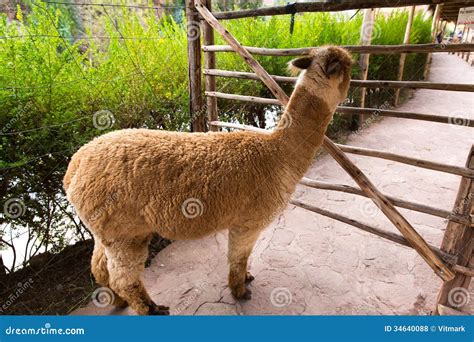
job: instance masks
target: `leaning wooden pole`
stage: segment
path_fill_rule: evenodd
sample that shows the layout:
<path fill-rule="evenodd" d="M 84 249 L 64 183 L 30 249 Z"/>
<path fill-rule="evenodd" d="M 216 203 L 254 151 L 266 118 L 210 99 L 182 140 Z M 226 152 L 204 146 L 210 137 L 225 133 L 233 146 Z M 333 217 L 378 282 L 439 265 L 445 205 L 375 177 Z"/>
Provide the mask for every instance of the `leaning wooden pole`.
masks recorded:
<path fill-rule="evenodd" d="M 202 76 L 201 63 L 201 49 L 200 38 L 201 34 L 200 30 L 199 15 L 194 5 L 194 0 L 186 0 L 186 21 L 187 31 L 188 53 L 188 70 L 189 92 L 189 109 L 191 121 L 191 130 L 194 132 L 202 132 L 206 131 L 205 118 L 203 114 L 203 97 L 201 80 Z"/>
<path fill-rule="evenodd" d="M 379 191 L 375 187 L 365 175 L 347 157 L 329 138 L 325 137 L 323 146 L 332 156 L 351 176 L 361 188 L 374 202 L 398 229 L 411 245 L 424 259 L 435 272 L 439 276 L 446 281 L 454 278 L 454 274 L 443 262 L 429 247 L 425 240 L 419 235 L 409 223 L 397 210 L 389 200 Z M 204 5 L 201 0 L 195 0 L 195 4 L 196 8 L 202 16 L 241 56 L 245 61 L 260 78 L 281 103 L 284 107 L 288 104 L 289 98 L 277 83 L 255 59 L 250 54 L 218 21 Z"/>
<path fill-rule="evenodd" d="M 441 250 L 457 256 L 458 258 L 457 264 L 461 267 L 474 268 L 474 229 L 468 225 L 452 221 L 449 221 L 442 241 Z M 459 302 L 459 298 L 463 299 L 463 295 L 468 296 L 467 290 L 469 286 L 471 278 L 468 274 L 456 273 L 454 279 L 444 282 L 438 296 L 435 312 L 440 313 L 439 309 L 440 305 L 458 309 L 462 306 L 463 302 Z M 462 177 L 460 184 L 459 189 L 452 213 L 464 215 L 470 217 L 474 212 L 473 203 L 474 187 L 472 178 Z M 466 162 L 466 168 L 474 169 L 474 146 L 473 144 Z M 465 298 L 466 302 L 463 304 L 467 304 L 469 298 Z"/>
<path fill-rule="evenodd" d="M 415 12 L 416 6 L 412 6 L 410 9 L 406 28 L 404 37 L 403 44 L 409 44 L 412 25 Z M 404 53 L 400 55 L 399 66 L 397 81 L 401 81 L 403 80 L 404 70 L 405 68 L 406 54 Z M 396 106 L 398 105 L 400 93 L 401 89 L 397 89 L 395 93 L 394 104 Z"/>

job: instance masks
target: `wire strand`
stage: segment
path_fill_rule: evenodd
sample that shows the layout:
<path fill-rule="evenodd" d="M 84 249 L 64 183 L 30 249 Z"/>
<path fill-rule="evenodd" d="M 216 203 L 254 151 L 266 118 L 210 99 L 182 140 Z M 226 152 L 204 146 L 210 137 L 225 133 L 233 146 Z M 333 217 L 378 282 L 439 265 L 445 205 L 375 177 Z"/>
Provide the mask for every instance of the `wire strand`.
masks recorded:
<path fill-rule="evenodd" d="M 71 6 L 94 6 L 111 7 L 128 8 L 151 9 L 177 8 L 182 8 L 183 10 L 186 6 L 172 5 L 149 6 L 145 5 L 125 5 L 121 4 L 101 3 L 71 3 L 59 1 L 44 1 L 44 3 Z"/>
<path fill-rule="evenodd" d="M 16 39 L 29 38 L 55 38 L 70 39 L 74 39 L 78 41 L 83 40 L 101 39 L 108 40 L 115 40 L 113 39 L 122 40 L 158 40 L 165 39 L 165 37 L 121 37 L 99 36 L 88 36 L 82 37 L 66 36 L 54 35 L 42 34 L 37 35 L 28 35 L 6 36 L 0 36 L 0 40 Z"/>

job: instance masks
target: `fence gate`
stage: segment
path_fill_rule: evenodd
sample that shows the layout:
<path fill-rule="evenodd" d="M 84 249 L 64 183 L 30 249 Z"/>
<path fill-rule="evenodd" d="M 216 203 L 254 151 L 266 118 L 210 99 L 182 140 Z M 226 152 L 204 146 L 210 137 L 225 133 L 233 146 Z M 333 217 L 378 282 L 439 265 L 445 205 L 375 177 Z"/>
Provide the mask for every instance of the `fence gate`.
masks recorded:
<path fill-rule="evenodd" d="M 313 188 L 346 192 L 370 198 L 399 231 L 401 235 L 386 231 L 294 199 L 289 203 L 348 224 L 396 243 L 413 248 L 444 282 L 439 294 L 435 312 L 442 314 L 455 310 L 448 307 L 448 292 L 455 287 L 467 288 L 474 273 L 474 260 L 473 256 L 474 238 L 472 216 L 472 201 L 474 170 L 474 145 L 471 149 L 465 167 L 453 166 L 370 149 L 335 144 L 325 136 L 323 147 L 357 183 L 359 188 L 343 185 L 326 183 L 304 178 L 299 183 Z M 190 104 L 194 130 L 204 130 L 206 119 L 202 112 L 206 109 L 210 130 L 217 130 L 220 126 L 268 133 L 268 131 L 250 126 L 220 122 L 217 113 L 217 98 L 272 104 L 287 105 L 289 98 L 277 82 L 295 82 L 297 78 L 271 75 L 253 58 L 252 54 L 272 56 L 297 56 L 307 54 L 311 48 L 285 49 L 271 49 L 251 47 L 243 47 L 217 19 L 227 19 L 308 12 L 334 11 L 353 9 L 404 6 L 441 3 L 435 0 L 415 1 L 402 0 L 392 4 L 385 0 L 372 0 L 357 4 L 353 1 L 305 3 L 294 3 L 290 5 L 229 12 L 211 13 L 211 0 L 187 0 L 188 29 L 196 30 L 196 25 L 189 24 L 202 20 L 205 60 L 206 107 L 203 103 L 201 89 L 201 50 L 200 39 L 188 39 L 189 74 L 190 82 Z M 361 170 L 344 153 L 349 153 L 391 160 L 419 167 L 462 176 L 458 194 L 452 211 L 440 209 L 387 196 L 380 192 Z M 395 207 L 404 208 L 447 219 L 448 223 L 441 248 L 429 245 Z M 455 44 L 451 45 L 429 44 L 405 45 L 376 46 L 364 45 L 344 46 L 349 52 L 368 54 L 385 54 L 423 52 L 445 52 L 474 51 L 474 44 Z M 276 99 L 271 99 L 216 92 L 216 76 L 261 80 L 269 89 Z M 437 89 L 474 92 L 474 85 L 403 81 L 353 80 L 350 85 L 365 88 L 392 88 Z M 377 110 L 378 115 L 443 123 L 451 123 L 451 118 L 444 116 L 369 108 L 340 107 L 336 110 L 341 114 L 354 115 L 370 114 Z M 216 70 L 215 52 L 237 52 L 255 73 Z M 214 46 L 214 29 L 227 42 L 227 46 Z M 474 122 L 466 119 L 469 127 L 474 127 Z M 435 14 L 434 23 L 435 30 L 438 19 Z M 189 36 L 196 37 L 195 31 Z"/>

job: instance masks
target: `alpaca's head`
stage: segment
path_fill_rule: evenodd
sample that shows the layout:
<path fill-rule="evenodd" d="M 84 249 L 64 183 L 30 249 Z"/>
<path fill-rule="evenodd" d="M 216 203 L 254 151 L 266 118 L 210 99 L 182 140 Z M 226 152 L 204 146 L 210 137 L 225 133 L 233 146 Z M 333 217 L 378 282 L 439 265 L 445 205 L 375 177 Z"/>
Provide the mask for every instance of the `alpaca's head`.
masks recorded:
<path fill-rule="evenodd" d="M 318 48 L 312 49 L 308 55 L 291 61 L 289 65 L 290 69 L 293 73 L 301 72 L 296 86 L 303 86 L 306 90 L 325 101 L 331 110 L 334 110 L 336 106 L 346 98 L 350 82 L 351 69 L 353 62 L 350 54 L 344 49 L 332 46 Z"/>

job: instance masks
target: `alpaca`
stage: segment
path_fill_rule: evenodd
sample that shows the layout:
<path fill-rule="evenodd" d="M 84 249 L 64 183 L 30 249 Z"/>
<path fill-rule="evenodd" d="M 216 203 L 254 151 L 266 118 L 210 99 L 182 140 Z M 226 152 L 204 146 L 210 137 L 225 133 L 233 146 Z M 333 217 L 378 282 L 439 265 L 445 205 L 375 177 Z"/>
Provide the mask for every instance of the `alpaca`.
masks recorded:
<path fill-rule="evenodd" d="M 115 295 L 115 305 L 130 305 L 138 314 L 169 315 L 169 307 L 154 304 L 141 281 L 149 241 L 153 231 L 170 240 L 197 239 L 217 231 L 228 229 L 229 288 L 236 299 L 251 299 L 251 292 L 245 285 L 254 279 L 247 269 L 248 258 L 260 233 L 286 206 L 299 181 L 311 164 L 323 141 L 326 129 L 338 104 L 345 99 L 349 87 L 352 59 L 346 51 L 337 47 L 324 47 L 311 50 L 309 55 L 293 60 L 289 66 L 301 72 L 290 100 L 275 130 L 267 134 L 240 131 L 236 132 L 183 133 L 141 129 L 119 130 L 100 136 L 82 147 L 73 155 L 64 179 L 66 194 L 81 219 L 93 234 L 95 245 L 92 260 L 92 271 L 98 283 L 111 288 Z"/>

